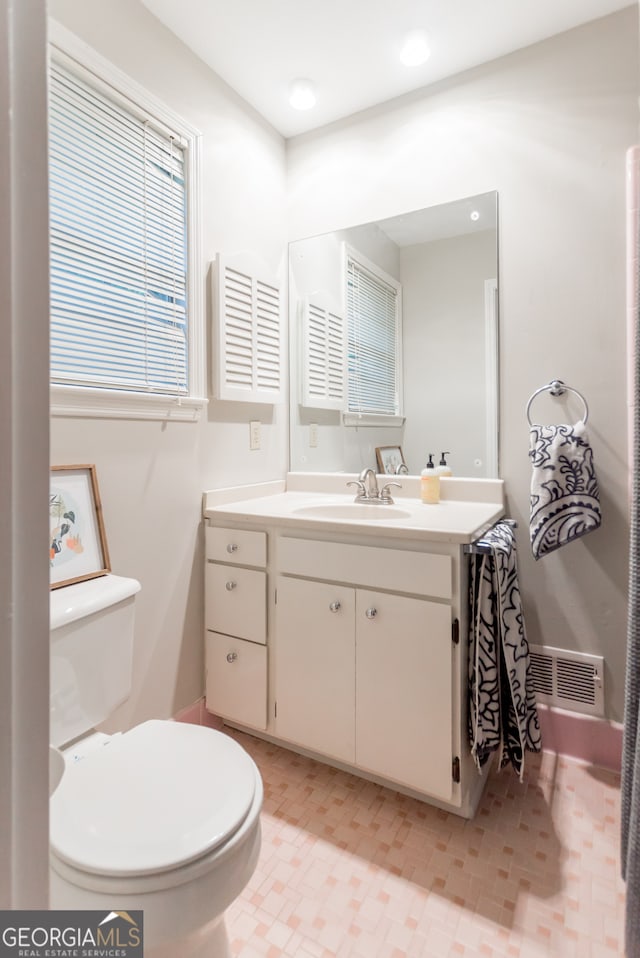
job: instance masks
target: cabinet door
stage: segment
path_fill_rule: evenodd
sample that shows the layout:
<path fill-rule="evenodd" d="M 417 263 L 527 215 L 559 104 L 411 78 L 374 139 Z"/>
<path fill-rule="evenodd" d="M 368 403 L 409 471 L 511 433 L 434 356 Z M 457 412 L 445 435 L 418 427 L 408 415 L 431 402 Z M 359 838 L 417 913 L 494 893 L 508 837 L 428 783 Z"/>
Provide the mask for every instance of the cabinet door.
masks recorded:
<path fill-rule="evenodd" d="M 452 673 L 451 610 L 447 605 L 402 596 L 358 590 L 356 603 L 356 763 L 363 768 L 443 799 L 450 799 L 452 791 Z"/>
<path fill-rule="evenodd" d="M 355 677 L 354 616 L 355 599 L 353 589 L 322 583 L 279 576 L 277 580 L 275 663 L 276 735 L 324 754 L 350 763 L 354 762 L 354 699 Z"/>
<path fill-rule="evenodd" d="M 205 653 L 206 665 L 206 705 L 208 710 L 217 715 L 257 729 L 266 729 L 267 695 L 267 646 L 254 644 L 223 634 L 207 632 Z"/>

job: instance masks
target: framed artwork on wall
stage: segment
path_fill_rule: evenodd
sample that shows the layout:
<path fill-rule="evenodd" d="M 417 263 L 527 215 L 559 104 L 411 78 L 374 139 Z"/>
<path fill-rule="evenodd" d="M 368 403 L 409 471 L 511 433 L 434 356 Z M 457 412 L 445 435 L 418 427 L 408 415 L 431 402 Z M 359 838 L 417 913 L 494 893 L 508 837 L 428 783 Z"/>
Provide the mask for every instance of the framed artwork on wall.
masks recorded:
<path fill-rule="evenodd" d="M 386 446 L 384 447 L 376 447 L 376 456 L 379 473 L 396 475 L 400 473 L 406 473 L 407 469 L 401 446 Z"/>
<path fill-rule="evenodd" d="M 110 570 L 110 566 L 95 465 L 66 465 L 51 467 L 49 508 L 50 520 L 50 588 L 54 589 L 107 574 Z"/>

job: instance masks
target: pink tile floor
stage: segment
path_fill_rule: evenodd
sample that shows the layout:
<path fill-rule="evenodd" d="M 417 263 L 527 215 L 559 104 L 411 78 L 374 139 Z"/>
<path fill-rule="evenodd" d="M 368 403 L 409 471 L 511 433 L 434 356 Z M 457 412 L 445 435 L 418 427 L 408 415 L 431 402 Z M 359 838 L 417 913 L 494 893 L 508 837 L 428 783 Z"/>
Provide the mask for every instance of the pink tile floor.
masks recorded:
<path fill-rule="evenodd" d="M 623 955 L 624 884 L 619 876 L 619 775 L 549 753 L 528 757 L 523 784 L 509 768 L 491 775 L 475 820 L 468 821 L 239 732 L 232 732 L 258 763 L 265 785 L 262 852 L 257 870 L 245 892 L 226 914 L 233 955 L 242 958 L 406 958 L 459 958 L 463 956 L 522 958 L 594 958 Z"/>

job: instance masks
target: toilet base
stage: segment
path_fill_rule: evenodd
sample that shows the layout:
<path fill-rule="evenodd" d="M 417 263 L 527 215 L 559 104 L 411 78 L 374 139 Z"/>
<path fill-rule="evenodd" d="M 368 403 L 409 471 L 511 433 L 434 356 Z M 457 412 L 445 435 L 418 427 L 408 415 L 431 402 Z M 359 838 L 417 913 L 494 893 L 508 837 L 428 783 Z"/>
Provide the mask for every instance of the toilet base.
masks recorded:
<path fill-rule="evenodd" d="M 225 922 L 225 911 L 243 891 L 256 868 L 261 844 L 261 834 L 259 812 L 262 802 L 262 789 L 260 783 L 254 809 L 240 831 L 225 848 L 202 860 L 187 865 L 182 871 L 191 873 L 191 880 L 158 888 L 152 886 L 168 879 L 163 875 L 126 879 L 76 872 L 72 867 L 53 856 L 50 872 L 50 908 L 63 910 L 120 911 L 143 911 L 144 958 L 232 958 Z M 139 882 L 145 887 L 132 887 Z"/>
<path fill-rule="evenodd" d="M 228 936 L 224 917 L 221 918 L 211 926 L 200 930 L 189 938 L 162 944 L 155 947 L 145 948 L 145 958 L 174 958 L 178 955 L 182 958 L 232 958 Z"/>

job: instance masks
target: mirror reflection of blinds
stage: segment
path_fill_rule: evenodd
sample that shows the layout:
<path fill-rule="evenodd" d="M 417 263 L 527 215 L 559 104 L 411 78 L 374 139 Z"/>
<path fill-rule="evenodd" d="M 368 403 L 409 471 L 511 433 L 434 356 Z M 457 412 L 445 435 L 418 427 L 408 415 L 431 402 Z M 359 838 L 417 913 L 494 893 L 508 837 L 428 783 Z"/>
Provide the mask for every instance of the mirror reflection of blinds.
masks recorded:
<path fill-rule="evenodd" d="M 185 149 L 179 140 L 149 124 L 54 62 L 50 87 L 51 369 L 52 382 L 171 395 L 188 393 L 186 262 Z"/>
<path fill-rule="evenodd" d="M 348 408 L 350 412 L 394 415 L 398 413 L 397 351 L 397 291 L 365 268 L 361 264 L 349 257 L 347 263 L 348 359 Z"/>

